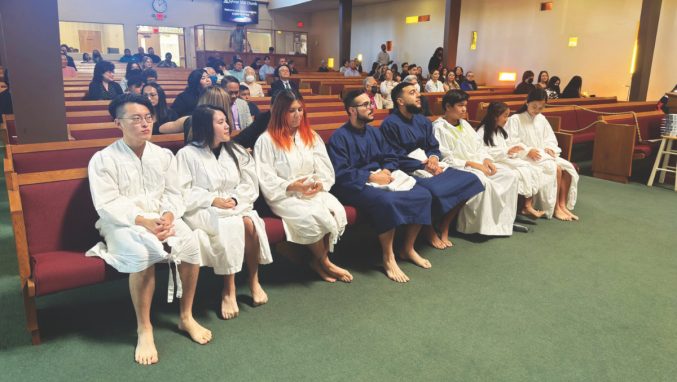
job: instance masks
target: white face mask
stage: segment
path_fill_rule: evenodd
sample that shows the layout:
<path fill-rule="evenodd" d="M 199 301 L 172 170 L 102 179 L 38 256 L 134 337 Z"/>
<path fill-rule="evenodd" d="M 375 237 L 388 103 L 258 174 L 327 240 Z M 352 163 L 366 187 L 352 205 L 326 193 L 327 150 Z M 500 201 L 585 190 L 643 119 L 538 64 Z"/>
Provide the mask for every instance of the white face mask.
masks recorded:
<path fill-rule="evenodd" d="M 255 81 L 255 76 L 251 75 L 247 75 L 245 78 L 245 82 L 250 83 L 256 82 Z"/>

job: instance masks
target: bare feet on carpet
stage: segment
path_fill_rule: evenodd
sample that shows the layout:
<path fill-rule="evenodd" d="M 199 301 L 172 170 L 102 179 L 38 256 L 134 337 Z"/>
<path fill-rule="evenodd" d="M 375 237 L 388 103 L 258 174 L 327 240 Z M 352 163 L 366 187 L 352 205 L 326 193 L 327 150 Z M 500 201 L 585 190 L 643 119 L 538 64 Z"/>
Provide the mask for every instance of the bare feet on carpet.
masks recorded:
<path fill-rule="evenodd" d="M 563 221 L 571 221 L 573 220 L 572 216 L 571 216 L 564 211 L 558 207 L 556 207 L 553 216 L 556 218 Z"/>
<path fill-rule="evenodd" d="M 432 227 L 426 227 L 425 229 L 424 227 L 426 240 L 428 241 L 431 246 L 437 249 L 445 249 L 447 248 L 447 244 L 441 239 Z"/>
<path fill-rule="evenodd" d="M 135 351 L 135 361 L 142 365 L 149 365 L 157 363 L 159 361 L 158 357 L 158 353 L 154 343 L 153 331 L 152 327 L 145 329 L 138 329 L 137 332 L 138 337 L 137 344 Z"/>
<path fill-rule="evenodd" d="M 526 207 L 522 209 L 521 214 L 522 215 L 537 219 L 541 218 L 546 213 L 543 211 L 537 210 L 532 207 Z"/>
<path fill-rule="evenodd" d="M 411 262 L 425 269 L 430 269 L 431 265 L 430 261 L 420 256 L 414 249 L 410 251 L 404 252 L 404 251 L 400 253 L 400 258 Z"/>
<path fill-rule="evenodd" d="M 401 270 L 394 258 L 391 260 L 386 260 L 382 263 L 385 269 L 385 272 L 388 278 L 399 283 L 405 283 L 409 281 L 409 277 Z"/>
<path fill-rule="evenodd" d="M 268 296 L 259 283 L 255 283 L 257 284 L 250 286 L 254 306 L 259 306 L 267 303 L 268 301 Z"/>
<path fill-rule="evenodd" d="M 186 332 L 191 338 L 195 342 L 202 345 L 206 344 L 211 341 L 212 337 L 211 331 L 207 329 L 202 326 L 192 317 L 188 318 L 190 319 L 181 320 L 178 326 L 179 330 Z"/>
<path fill-rule="evenodd" d="M 239 315 L 239 310 L 236 299 L 236 295 L 233 293 L 232 295 L 222 294 L 221 313 L 223 319 L 227 320 L 235 318 Z"/>
<path fill-rule="evenodd" d="M 319 275 L 321 279 L 327 282 L 333 283 L 336 282 L 336 278 L 329 275 L 321 265 L 319 260 L 314 259 L 310 261 L 310 267 Z"/>

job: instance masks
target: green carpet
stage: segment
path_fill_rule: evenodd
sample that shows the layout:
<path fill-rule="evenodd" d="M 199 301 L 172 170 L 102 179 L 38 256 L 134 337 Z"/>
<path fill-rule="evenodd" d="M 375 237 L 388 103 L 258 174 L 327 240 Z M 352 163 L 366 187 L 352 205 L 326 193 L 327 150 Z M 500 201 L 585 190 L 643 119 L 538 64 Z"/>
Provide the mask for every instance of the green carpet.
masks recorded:
<path fill-rule="evenodd" d="M 532 232 L 499 239 L 454 236 L 456 247 L 442 252 L 423 247 L 420 251 L 434 263 L 430 271 L 406 263 L 403 267 L 413 281 L 401 286 L 390 281 L 378 270 L 378 242 L 363 228 L 351 232 L 340 242 L 335 260 L 351 269 L 356 279 L 351 285 L 324 283 L 280 258 L 262 270 L 262 279 L 271 302 L 255 309 L 242 302 L 240 318 L 226 322 L 216 317 L 221 281 L 206 268 L 201 272 L 196 307 L 197 318 L 215 332 L 212 344 L 198 346 L 176 331 L 178 305 L 165 304 L 166 270 L 160 272 L 154 307 L 155 335 L 161 362 L 149 368 L 133 364 L 135 337 L 134 318 L 125 280 L 44 297 L 39 300 L 43 345 L 34 347 L 24 329 L 24 319 L 13 242 L 6 201 L 0 205 L 0 380 L 173 380 L 312 381 L 675 381 L 677 367 L 677 247 L 672 239 L 676 236 L 677 194 L 666 188 L 648 188 L 641 184 L 619 184 L 582 176 L 576 213 L 583 219 L 576 224 L 541 220 L 532 225 Z M 239 294 L 249 294 L 242 279 Z"/>

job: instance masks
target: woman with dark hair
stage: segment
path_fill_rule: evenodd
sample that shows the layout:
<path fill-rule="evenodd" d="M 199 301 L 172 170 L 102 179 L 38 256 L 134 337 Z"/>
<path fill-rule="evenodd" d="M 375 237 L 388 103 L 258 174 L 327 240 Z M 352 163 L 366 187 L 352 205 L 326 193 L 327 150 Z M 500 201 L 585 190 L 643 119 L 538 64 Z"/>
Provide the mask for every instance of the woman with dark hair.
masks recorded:
<path fill-rule="evenodd" d="M 353 278 L 348 271 L 337 266 L 331 262 L 328 256 L 343 233 L 347 222 L 344 206 L 329 192 L 335 181 L 335 174 L 325 146 L 319 135 L 310 128 L 302 97 L 288 90 L 281 90 L 277 95 L 271 110 L 271 118 L 267 131 L 262 134 L 256 143 L 254 150 L 258 178 L 263 196 L 273 212 L 282 218 L 285 228 L 286 239 L 291 242 L 307 246 L 313 255 L 309 265 L 324 280 L 328 282 L 342 281 L 351 282 Z"/>
<path fill-rule="evenodd" d="M 191 72 L 188 77 L 188 85 L 185 90 L 178 95 L 171 107 L 177 114 L 180 117 L 186 116 L 191 114 L 197 105 L 199 97 L 203 90 L 212 84 L 211 80 L 207 72 L 203 69 L 196 69 Z"/>
<path fill-rule="evenodd" d="M 442 47 L 438 47 L 435 51 L 433 55 L 431 57 L 428 64 L 428 73 L 431 73 L 430 74 L 435 70 L 441 70 L 443 65 L 443 49 Z"/>
<path fill-rule="evenodd" d="M 523 74 L 521 83 L 517 85 L 514 91 L 514 94 L 529 94 L 532 90 L 537 89 L 533 83 L 534 77 L 534 72 L 530 70 L 526 70 Z"/>
<path fill-rule="evenodd" d="M 546 89 L 548 85 L 549 79 L 549 73 L 546 71 L 540 71 L 538 77 L 538 81 L 536 85 L 534 85 L 538 88 L 542 89 Z"/>
<path fill-rule="evenodd" d="M 560 98 L 581 98 L 582 96 L 581 92 L 582 86 L 582 77 L 576 75 L 572 77 L 570 81 L 561 93 Z"/>
<path fill-rule="evenodd" d="M 455 90 L 461 89 L 461 88 L 456 78 L 456 75 L 454 71 L 449 71 L 446 78 L 445 79 L 444 86 L 444 90 L 447 91 L 457 89 Z"/>
<path fill-rule="evenodd" d="M 464 70 L 461 66 L 457 66 L 453 69 L 454 75 L 455 73 L 456 80 L 459 84 L 463 83 L 465 81 Z"/>
<path fill-rule="evenodd" d="M 667 94 L 660 98 L 660 99 L 657 105 L 657 109 L 664 112 L 664 113 L 669 114 L 668 111 L 667 104 L 669 100 L 668 96 Z M 675 85 L 672 90 L 671 92 L 677 92 L 677 85 Z"/>
<path fill-rule="evenodd" d="M 80 63 L 91 63 L 92 61 L 92 59 L 89 53 L 85 52 L 82 56 L 82 62 Z"/>
<path fill-rule="evenodd" d="M 139 63 L 131 61 L 133 62 L 128 62 L 126 68 L 125 77 L 120 81 L 120 85 L 123 91 L 126 92 L 130 79 L 137 77 L 141 77 L 142 73 Z"/>
<path fill-rule="evenodd" d="M 154 121 L 152 135 L 160 134 L 160 126 L 168 122 L 176 120 L 178 116 L 174 110 L 170 109 L 167 105 L 165 92 L 159 84 L 155 83 L 146 83 L 141 90 L 142 94 L 148 98 L 153 106 L 153 117 Z"/>
<path fill-rule="evenodd" d="M 97 63 L 104 60 L 101 54 L 98 50 L 94 49 L 92 53 L 92 58 L 93 62 Z"/>
<path fill-rule="evenodd" d="M 578 220 L 578 216 L 574 215 L 571 211 L 575 206 L 577 197 L 577 185 L 579 176 L 572 164 L 559 156 L 561 151 L 554 133 L 547 119 L 540 113 L 545 107 L 547 95 L 544 89 L 534 89 L 528 94 L 527 101 L 515 114 L 509 117 L 505 127 L 509 137 L 516 144 L 520 143 L 525 146 L 526 158 L 533 164 L 541 167 L 546 177 L 554 177 L 555 181 L 549 181 L 535 197 L 536 208 L 543 210 L 548 218 L 554 217 L 564 221 Z"/>
<path fill-rule="evenodd" d="M 468 94 L 462 90 L 451 90 L 444 95 L 442 102 L 444 115 L 433 122 L 433 129 L 434 135 L 438 142 L 441 154 L 440 161 L 452 168 L 471 173 L 477 177 L 484 187 L 484 191 L 469 199 L 459 212 L 457 226 L 458 231 L 467 234 L 479 233 L 483 235 L 498 236 L 508 236 L 512 235 L 516 213 L 518 193 L 518 178 L 516 173 L 508 167 L 494 162 L 491 156 L 472 126 L 466 121 Z"/>
<path fill-rule="evenodd" d="M 556 76 L 554 76 L 549 79 L 547 86 L 545 90 L 547 94 L 548 99 L 556 99 L 560 98 L 561 93 L 560 86 L 560 78 Z"/>
<path fill-rule="evenodd" d="M 507 122 L 510 112 L 508 105 L 502 102 L 491 102 L 477 132 L 485 147 L 494 162 L 502 164 L 516 171 L 518 178 L 518 194 L 524 198 L 524 205 L 520 214 L 536 218 L 540 218 L 544 215 L 543 211 L 536 210 L 533 206 L 533 196 L 537 194 L 549 178 L 545 177 L 542 169 L 529 163 L 525 158 L 527 153 L 524 144 L 515 143 L 509 139 L 508 134 L 503 127 Z"/>
<path fill-rule="evenodd" d="M 370 72 L 369 71 L 368 76 L 375 76 L 377 75 L 377 71 L 379 66 L 378 62 L 374 62 L 372 65 Z"/>
<path fill-rule="evenodd" d="M 442 67 L 442 69 L 440 71 L 440 77 L 444 83 L 445 79 L 446 80 L 449 70 L 447 67 Z"/>
<path fill-rule="evenodd" d="M 265 304 L 269 298 L 259 283 L 258 270 L 259 264 L 268 264 L 273 261 L 265 228 L 265 224 L 253 207 L 259 195 L 259 188 L 254 159 L 243 147 L 231 141 L 231 130 L 226 111 L 220 107 L 211 105 L 201 105 L 196 108 L 192 115 L 192 136 L 186 142 L 186 146 L 177 152 L 178 176 L 186 209 L 183 219 L 191 229 L 196 230 L 201 249 L 202 265 L 212 267 L 215 274 L 224 276 L 221 307 L 222 319 L 231 319 L 240 315 L 236 297 L 235 274 L 241 271 L 243 263 L 246 263 L 249 275 L 249 285 L 255 306 Z"/>
<path fill-rule="evenodd" d="M 92 82 L 90 82 L 88 91 L 85 100 L 111 100 L 118 95 L 123 94 L 123 91 L 119 84 L 114 81 L 114 73 L 115 67 L 113 63 L 106 61 L 101 61 L 95 64 Z"/>
<path fill-rule="evenodd" d="M 261 58 L 259 57 L 255 57 L 250 66 L 250 67 L 256 71 L 257 71 L 260 69 L 261 65 L 260 60 L 261 62 Z"/>

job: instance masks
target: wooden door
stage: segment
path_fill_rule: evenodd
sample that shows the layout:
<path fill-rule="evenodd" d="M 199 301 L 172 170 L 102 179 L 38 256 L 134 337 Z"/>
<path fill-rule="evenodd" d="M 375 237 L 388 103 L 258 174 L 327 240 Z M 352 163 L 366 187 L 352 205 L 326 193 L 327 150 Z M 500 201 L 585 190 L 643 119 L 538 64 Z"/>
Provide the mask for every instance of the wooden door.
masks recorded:
<path fill-rule="evenodd" d="M 102 47 L 102 40 L 100 31 L 85 30 L 78 30 L 79 39 L 80 47 L 80 52 L 86 52 L 91 53 L 95 49 L 104 54 Z"/>

